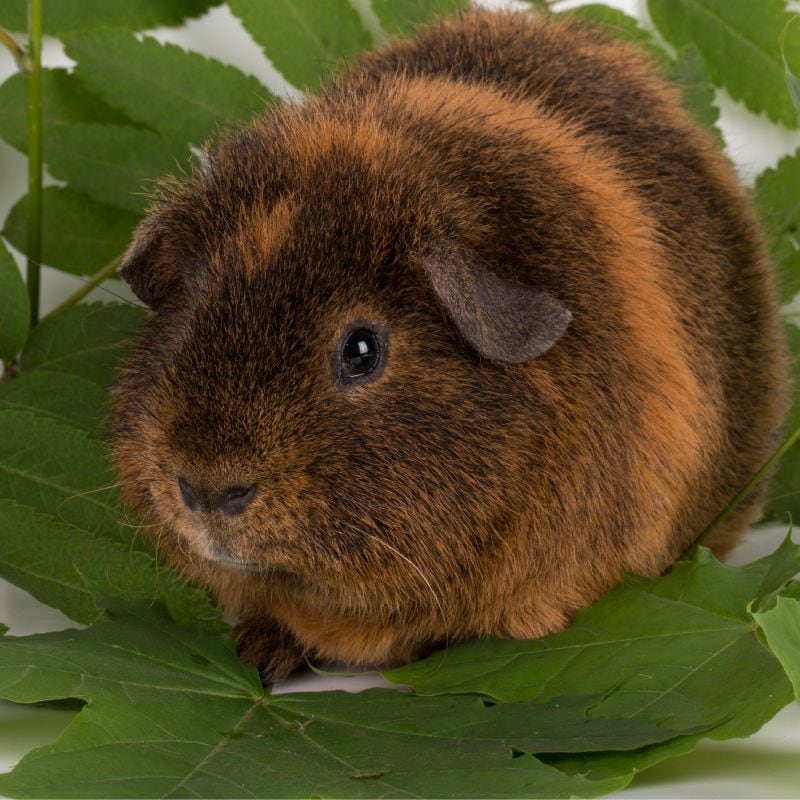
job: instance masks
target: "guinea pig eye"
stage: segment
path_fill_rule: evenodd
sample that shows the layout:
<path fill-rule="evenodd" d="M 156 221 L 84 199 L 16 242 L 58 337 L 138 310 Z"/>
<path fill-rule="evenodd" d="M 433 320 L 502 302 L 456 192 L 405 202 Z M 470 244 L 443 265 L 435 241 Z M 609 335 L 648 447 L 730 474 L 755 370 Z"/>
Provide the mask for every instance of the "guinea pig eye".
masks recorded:
<path fill-rule="evenodd" d="M 341 362 L 340 367 L 342 380 L 349 381 L 362 378 L 375 372 L 381 363 L 382 357 L 382 348 L 379 334 L 369 328 L 359 327 L 347 333 L 343 341 L 341 349 Z"/>

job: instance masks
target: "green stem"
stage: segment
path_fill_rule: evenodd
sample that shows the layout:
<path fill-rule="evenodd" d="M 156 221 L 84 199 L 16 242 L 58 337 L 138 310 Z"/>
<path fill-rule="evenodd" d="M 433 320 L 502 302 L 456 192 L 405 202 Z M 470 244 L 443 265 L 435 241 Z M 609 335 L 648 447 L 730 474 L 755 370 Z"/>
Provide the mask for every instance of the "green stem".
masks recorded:
<path fill-rule="evenodd" d="M 118 267 L 122 259 L 121 255 L 107 264 L 91 277 L 87 280 L 85 284 L 70 295 L 61 303 L 49 312 L 46 316 L 47 317 L 57 314 L 71 307 L 81 300 L 104 281 L 114 276 Z"/>
<path fill-rule="evenodd" d="M 23 50 L 10 33 L 0 26 L 0 43 L 6 46 L 13 56 L 20 70 L 25 70 L 24 57 L 25 55 Z"/>
<path fill-rule="evenodd" d="M 764 464 L 748 482 L 731 500 L 722 510 L 713 521 L 693 544 L 689 551 L 689 555 L 718 529 L 723 522 L 731 515 L 741 502 L 761 481 L 771 470 L 775 465 L 792 447 L 800 438 L 800 426 L 792 432 L 792 433 Z"/>
<path fill-rule="evenodd" d="M 25 59 L 25 69 L 27 77 L 27 133 L 28 155 L 27 246 L 27 284 L 30 301 L 31 321 L 32 328 L 38 323 L 40 290 L 40 271 L 42 244 L 42 179 L 43 173 L 42 150 L 42 87 L 41 64 L 42 12 L 41 0 L 28 0 L 29 43 Z"/>

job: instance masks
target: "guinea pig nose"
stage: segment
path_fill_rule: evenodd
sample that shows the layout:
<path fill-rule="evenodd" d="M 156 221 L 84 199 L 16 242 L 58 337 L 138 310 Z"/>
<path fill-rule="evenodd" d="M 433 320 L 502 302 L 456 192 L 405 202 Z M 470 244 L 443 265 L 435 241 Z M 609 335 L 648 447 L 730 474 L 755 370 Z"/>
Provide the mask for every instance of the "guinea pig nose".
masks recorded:
<path fill-rule="evenodd" d="M 257 491 L 257 484 L 253 484 L 248 487 L 240 486 L 233 486 L 223 491 L 220 506 L 223 512 L 230 516 L 234 516 L 242 512 L 248 506 L 255 496 Z"/>
<path fill-rule="evenodd" d="M 178 477 L 178 483 L 181 494 L 185 504 L 191 511 L 196 511 L 200 506 L 200 499 L 199 492 L 191 486 L 183 477 Z"/>

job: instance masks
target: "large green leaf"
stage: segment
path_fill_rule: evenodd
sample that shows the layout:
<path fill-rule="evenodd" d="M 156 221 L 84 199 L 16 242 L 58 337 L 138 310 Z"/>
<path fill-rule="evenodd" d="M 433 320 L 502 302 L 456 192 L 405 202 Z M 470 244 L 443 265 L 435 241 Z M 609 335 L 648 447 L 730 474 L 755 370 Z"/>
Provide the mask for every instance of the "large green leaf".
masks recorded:
<path fill-rule="evenodd" d="M 345 59 L 353 57 L 371 45 L 371 38 L 357 13 L 347 0 L 272 0 L 265 2 L 258 0 L 228 0 L 229 7 L 264 50 L 271 61 L 289 82 L 302 89 L 315 89 L 325 77 Z"/>
<path fill-rule="evenodd" d="M 63 313 L 43 320 L 31 335 L 21 356 L 20 363 L 23 373 L 43 369 L 59 372 L 65 372 L 94 382 L 103 387 L 108 387 L 115 381 L 118 362 L 124 346 L 137 333 L 147 316 L 145 311 L 132 305 L 91 303 L 76 305 Z"/>
<path fill-rule="evenodd" d="M 74 74 L 62 69 L 46 69 L 42 69 L 43 123 L 43 148 L 46 157 L 52 146 L 51 139 L 56 138 L 61 127 L 79 123 L 91 123 L 115 125 L 123 125 L 130 122 L 124 115 L 108 106 L 97 96 L 87 90 Z M 0 137 L 22 152 L 27 152 L 27 121 L 25 76 L 18 72 L 7 79 L 0 87 Z"/>
<path fill-rule="evenodd" d="M 148 601 L 158 598 L 167 603 L 173 615 L 186 622 L 200 618 L 213 619 L 215 615 L 206 597 L 199 591 L 193 592 L 168 571 L 159 573 L 150 554 L 133 549 L 129 545 L 104 539 L 86 530 L 62 523 L 52 516 L 7 499 L 0 499 L 0 577 L 24 588 L 42 602 L 59 609 L 76 622 L 89 623 L 96 619 L 103 609 L 95 598 L 110 596 Z"/>
<path fill-rule="evenodd" d="M 45 153 L 48 169 L 53 176 L 68 182 L 72 188 L 87 195 L 100 202 L 140 214 L 147 205 L 147 200 L 156 179 L 168 173 L 175 173 L 188 158 L 190 144 L 168 139 L 152 131 L 125 126 L 77 123 L 63 126 L 50 136 Z"/>
<path fill-rule="evenodd" d="M 391 34 L 404 34 L 409 32 L 419 25 L 431 22 L 443 15 L 459 10 L 469 8 L 470 0 L 372 0 L 372 7 L 381 24 L 385 31 Z"/>
<path fill-rule="evenodd" d="M 784 81 L 784 67 L 780 45 L 782 34 L 786 31 L 786 54 L 800 53 L 800 26 L 786 27 L 793 15 L 786 10 L 785 0 L 705 0 L 647 0 L 650 15 L 663 36 L 678 49 L 693 43 L 704 57 L 713 81 L 726 88 L 733 98 L 742 101 L 754 112 L 764 112 L 773 120 L 792 128 L 797 127 L 796 114 Z"/>
<path fill-rule="evenodd" d="M 771 256 L 777 268 L 782 299 L 787 303 L 800 289 L 800 151 L 781 159 L 775 168 L 765 170 L 756 180 L 756 203 L 771 246 Z"/>
<path fill-rule="evenodd" d="M 664 579 L 629 578 L 593 606 L 582 611 L 568 630 L 543 639 L 523 642 L 487 640 L 471 642 L 411 665 L 385 673 L 390 680 L 409 685 L 420 693 L 479 692 L 501 701 L 550 700 L 558 694 L 613 692 L 592 709 L 591 715 L 635 719 L 668 720 L 671 726 L 688 727 L 710 718 L 726 720 L 707 734 L 714 738 L 749 736 L 792 699 L 792 690 L 782 666 L 757 637 L 748 606 L 753 599 L 785 582 L 785 576 L 773 564 L 800 550 L 799 546 L 788 544 L 770 557 L 743 568 L 722 566 L 703 548 L 692 562 L 680 562 Z M 607 777 L 632 772 L 691 749 L 699 736 L 686 736 L 633 753 L 554 757 L 550 762 L 573 773 Z"/>
<path fill-rule="evenodd" d="M 94 27 L 120 26 L 135 30 L 147 29 L 163 25 L 179 25 L 184 19 L 201 15 L 211 6 L 219 4 L 214 0 L 127 0 L 120 2 L 113 0 L 43 0 L 43 27 L 46 34 L 57 35 Z M 15 31 L 27 31 L 26 0 L 4 0 L 0 6 L 0 25 Z"/>
<path fill-rule="evenodd" d="M 793 684 L 796 698 L 800 701 L 800 598 L 788 596 L 778 596 L 774 606 L 766 611 L 753 613 L 755 620 L 763 630 L 770 648 L 781 662 Z"/>
<path fill-rule="evenodd" d="M 140 215 L 101 203 L 69 188 L 50 186 L 43 190 L 42 260 L 45 264 L 79 275 L 92 274 L 123 253 L 139 220 Z M 27 195 L 13 207 L 6 220 L 3 233 L 16 248 L 26 254 L 27 248 Z"/>
<path fill-rule="evenodd" d="M 0 792 L 17 797 L 309 797 L 441 796 L 458 797 L 593 797 L 622 785 L 614 778 L 592 783 L 579 776 L 567 776 L 528 754 L 636 747 L 637 743 L 668 738 L 674 733 L 645 722 L 598 720 L 586 712 L 599 698 L 571 697 L 548 703 L 492 704 L 474 696 L 423 698 L 380 689 L 353 695 L 342 692 L 265 696 L 255 672 L 238 664 L 227 641 L 201 629 L 178 626 L 154 610 L 129 605 L 119 608 L 89 629 L 0 641 L 0 696 L 22 703 L 75 697 L 89 703 L 53 746 L 31 752 L 10 774 L 0 777 Z"/>
<path fill-rule="evenodd" d="M 43 70 L 43 152 L 46 165 L 53 176 L 70 183 L 71 188 L 100 202 L 140 214 L 146 203 L 145 198 L 153 180 L 168 172 L 175 172 L 189 157 L 189 142 L 138 127 L 120 112 L 105 104 L 100 97 L 87 90 L 75 76 L 62 70 Z M 25 86 L 21 76 L 13 76 L 0 87 L 0 137 L 24 152 L 26 148 Z"/>
<path fill-rule="evenodd" d="M 30 312 L 29 301 L 26 287 L 16 263 L 2 241 L 0 240 L 0 306 L 0 359 L 12 361 L 22 348 L 28 333 Z"/>
<path fill-rule="evenodd" d="M 0 574 L 80 622 L 91 621 L 100 610 L 93 597 L 99 594 L 129 598 L 162 598 L 177 619 L 217 621 L 217 613 L 204 593 L 189 587 L 166 567 L 157 565 L 150 541 L 120 506 L 102 435 L 108 387 L 114 380 L 123 345 L 138 328 L 144 317 L 143 311 L 128 306 L 95 304 L 74 307 L 63 314 L 45 320 L 32 334 L 20 357 L 21 375 L 0 385 Z"/>
<path fill-rule="evenodd" d="M 107 404 L 107 390 L 93 381 L 75 375 L 44 370 L 36 370 L 19 375 L 12 380 L 0 383 L 0 409 L 12 409 L 44 413 L 98 438 L 105 434 L 105 424 L 103 413 Z"/>
<path fill-rule="evenodd" d="M 219 128 L 237 121 L 246 121 L 275 99 L 259 81 L 235 68 L 196 53 L 190 53 L 173 44 L 162 45 L 150 37 L 139 39 L 124 29 L 91 30 L 66 38 L 66 53 L 77 62 L 76 75 L 110 105 L 121 109 L 131 118 L 173 138 L 199 145 Z"/>

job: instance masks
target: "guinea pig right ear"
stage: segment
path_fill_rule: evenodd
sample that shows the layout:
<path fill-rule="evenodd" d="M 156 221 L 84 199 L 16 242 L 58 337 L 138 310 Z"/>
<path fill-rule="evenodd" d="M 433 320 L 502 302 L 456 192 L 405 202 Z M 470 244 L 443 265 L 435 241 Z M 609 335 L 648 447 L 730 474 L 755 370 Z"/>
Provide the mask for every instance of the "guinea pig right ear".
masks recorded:
<path fill-rule="evenodd" d="M 448 247 L 427 252 L 420 260 L 435 292 L 462 336 L 481 356 L 504 363 L 521 363 L 532 360 L 544 354 L 563 336 L 572 318 L 572 314 L 548 293 L 489 271 L 474 252 L 462 247 Z"/>
<path fill-rule="evenodd" d="M 117 271 L 121 279 L 128 283 L 135 295 L 150 308 L 155 310 L 162 304 L 171 291 L 175 289 L 177 281 L 174 268 L 165 261 L 162 250 L 163 241 L 163 223 L 156 219 L 148 217 L 141 222 L 136 230 L 132 241 Z"/>

